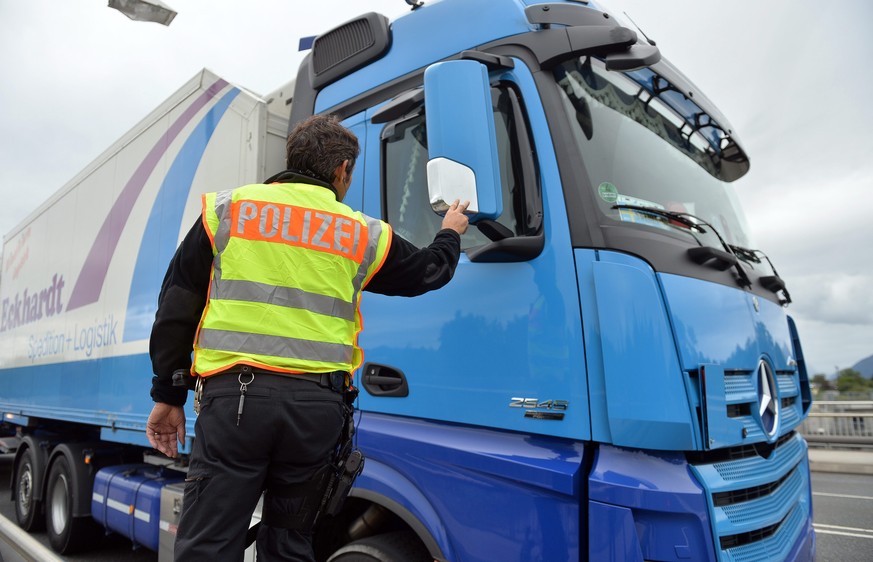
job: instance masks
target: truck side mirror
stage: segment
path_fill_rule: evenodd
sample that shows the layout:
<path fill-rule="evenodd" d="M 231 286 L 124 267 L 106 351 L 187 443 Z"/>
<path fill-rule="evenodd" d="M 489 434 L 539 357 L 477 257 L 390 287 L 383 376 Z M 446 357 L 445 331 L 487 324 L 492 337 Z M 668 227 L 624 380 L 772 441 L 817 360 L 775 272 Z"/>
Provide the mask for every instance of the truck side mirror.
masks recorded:
<path fill-rule="evenodd" d="M 429 198 L 435 212 L 443 215 L 451 203 L 457 199 L 470 202 L 471 221 L 498 218 L 502 212 L 501 188 L 490 84 L 486 67 L 477 61 L 458 60 L 437 63 L 427 68 L 424 74 L 425 110 L 429 159 L 427 169 Z"/>

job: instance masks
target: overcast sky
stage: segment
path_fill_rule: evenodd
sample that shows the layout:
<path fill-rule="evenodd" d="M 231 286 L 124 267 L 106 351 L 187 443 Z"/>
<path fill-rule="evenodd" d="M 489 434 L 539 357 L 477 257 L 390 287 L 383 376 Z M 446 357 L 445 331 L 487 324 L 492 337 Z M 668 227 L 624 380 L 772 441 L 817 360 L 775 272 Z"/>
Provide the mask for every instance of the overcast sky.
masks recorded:
<path fill-rule="evenodd" d="M 815 373 L 844 368 L 873 353 L 873 115 L 871 62 L 873 58 L 873 1 L 853 0 L 825 3 L 802 0 L 669 1 L 615 0 L 659 46 L 663 55 L 679 67 L 727 116 L 752 160 L 751 172 L 735 183 L 758 247 L 767 252 L 784 278 L 795 302 L 788 309 L 798 323 L 807 359 Z M 297 42 L 301 36 L 314 35 L 368 10 L 394 17 L 408 11 L 404 0 L 282 0 L 165 0 L 180 13 L 170 27 L 133 22 L 106 6 L 106 0 L 0 0 L 0 196 L 0 232 L 6 233 L 204 66 L 235 84 L 265 95 L 293 77 L 300 59 Z"/>

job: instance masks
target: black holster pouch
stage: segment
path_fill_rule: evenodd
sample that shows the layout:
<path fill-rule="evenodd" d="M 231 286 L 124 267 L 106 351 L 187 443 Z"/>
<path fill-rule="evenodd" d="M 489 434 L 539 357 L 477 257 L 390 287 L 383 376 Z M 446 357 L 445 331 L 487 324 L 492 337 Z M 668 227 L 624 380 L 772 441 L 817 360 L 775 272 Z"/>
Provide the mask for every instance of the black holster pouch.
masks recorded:
<path fill-rule="evenodd" d="M 339 513 L 357 477 L 364 468 L 364 457 L 361 451 L 354 447 L 353 438 L 355 430 L 353 416 L 353 404 L 358 392 L 356 388 L 350 386 L 344 393 L 345 423 L 333 457 L 328 465 L 320 469 L 306 482 L 294 485 L 274 485 L 268 482 L 265 499 L 262 520 L 264 524 L 273 527 L 307 531 L 313 528 L 321 515 L 333 516 Z M 277 509 L 280 504 L 283 508 Z"/>
<path fill-rule="evenodd" d="M 339 513 L 357 477 L 364 468 L 364 457 L 361 451 L 348 446 L 348 452 L 343 457 L 338 465 L 332 465 L 331 477 L 322 499 L 319 515 L 335 516 Z"/>
<path fill-rule="evenodd" d="M 273 527 L 300 530 L 309 530 L 317 517 L 322 495 L 319 491 L 329 479 L 329 467 L 325 467 L 317 471 L 308 481 L 294 485 L 277 485 L 273 483 L 269 483 L 265 495 L 262 516 L 262 522 L 267 525 Z"/>

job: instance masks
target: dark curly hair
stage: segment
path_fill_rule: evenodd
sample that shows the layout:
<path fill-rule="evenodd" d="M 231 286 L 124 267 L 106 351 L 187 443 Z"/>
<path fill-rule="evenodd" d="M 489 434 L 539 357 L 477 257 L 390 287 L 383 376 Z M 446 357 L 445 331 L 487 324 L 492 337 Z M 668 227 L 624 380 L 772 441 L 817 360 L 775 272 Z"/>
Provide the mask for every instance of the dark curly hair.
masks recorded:
<path fill-rule="evenodd" d="M 303 174 L 332 184 L 335 178 L 334 172 L 345 160 L 349 161 L 348 173 L 351 173 L 360 150 L 357 138 L 353 133 L 341 125 L 339 119 L 334 115 L 314 115 L 296 125 L 288 137 L 286 145 L 286 162 L 288 170 Z"/>

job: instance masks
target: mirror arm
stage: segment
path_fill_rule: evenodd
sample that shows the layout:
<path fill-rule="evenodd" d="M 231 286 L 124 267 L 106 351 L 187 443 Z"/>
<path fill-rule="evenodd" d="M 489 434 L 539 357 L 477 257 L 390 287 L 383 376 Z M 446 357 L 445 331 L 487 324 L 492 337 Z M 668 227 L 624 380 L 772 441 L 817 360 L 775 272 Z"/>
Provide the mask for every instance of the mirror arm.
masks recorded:
<path fill-rule="evenodd" d="M 422 110 L 424 105 L 424 92 L 423 88 L 417 88 L 399 96 L 388 102 L 373 114 L 370 121 L 375 124 L 387 123 L 396 120 L 409 114 L 414 110 Z"/>
<path fill-rule="evenodd" d="M 514 61 L 508 56 L 499 55 L 473 50 L 465 50 L 460 53 L 459 58 L 462 60 L 473 60 L 482 63 L 490 70 L 507 70 L 515 68 Z"/>
<path fill-rule="evenodd" d="M 554 39 L 556 48 L 547 53 L 542 51 L 537 54 L 541 68 L 548 69 L 570 58 L 586 55 L 605 56 L 610 53 L 627 51 L 637 40 L 637 34 L 632 30 L 618 26 L 582 26 L 540 31 L 534 33 L 557 35 Z"/>
<path fill-rule="evenodd" d="M 488 219 L 481 219 L 472 224 L 478 228 L 480 232 L 490 240 L 496 242 L 508 238 L 514 237 L 515 233 L 504 225 L 494 220 Z"/>
<path fill-rule="evenodd" d="M 465 250 L 466 255 L 471 262 L 478 263 L 513 263 L 529 261 L 540 255 L 545 245 L 544 234 L 533 236 L 517 236 L 501 240 Z"/>
<path fill-rule="evenodd" d="M 605 58 L 607 70 L 616 71 L 628 71 L 641 69 L 653 65 L 661 60 L 661 55 L 658 47 L 646 44 L 637 44 L 630 47 L 627 52 L 623 52 L 609 53 Z"/>

